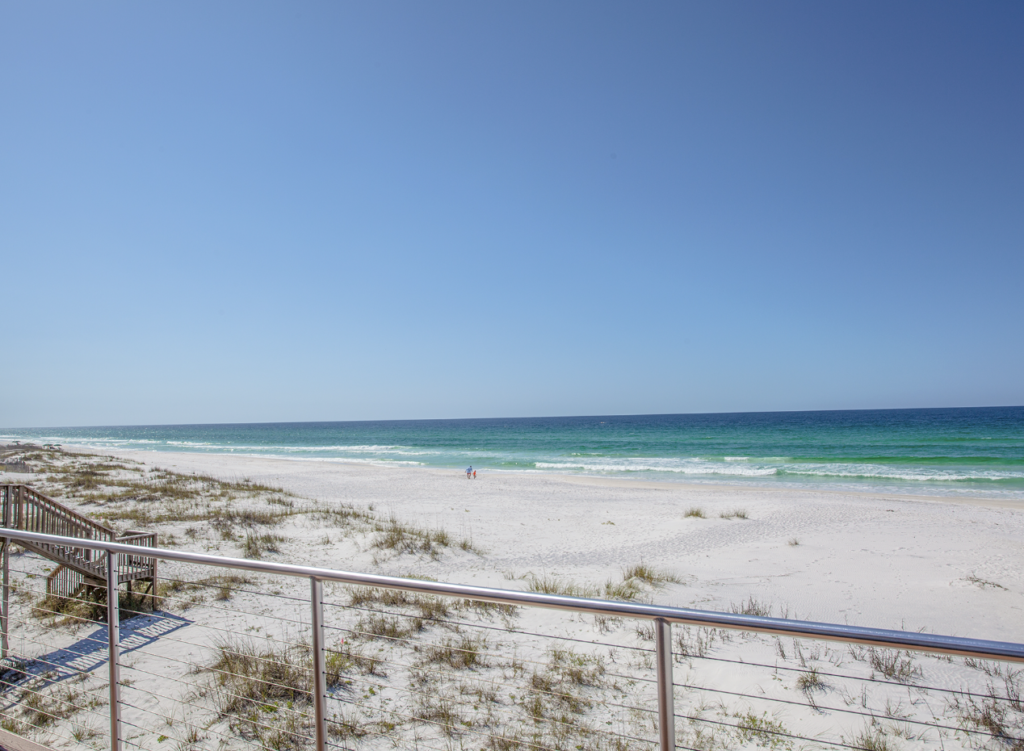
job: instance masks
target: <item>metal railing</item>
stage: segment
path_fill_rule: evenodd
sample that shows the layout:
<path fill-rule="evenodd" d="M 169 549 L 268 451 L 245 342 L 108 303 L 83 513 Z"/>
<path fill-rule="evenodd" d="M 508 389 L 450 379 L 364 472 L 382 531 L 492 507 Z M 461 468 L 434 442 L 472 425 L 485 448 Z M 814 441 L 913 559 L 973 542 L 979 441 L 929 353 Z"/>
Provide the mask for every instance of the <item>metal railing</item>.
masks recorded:
<path fill-rule="evenodd" d="M 975 661 L 988 660 L 1024 663 L 1024 644 L 1012 643 L 804 621 L 745 614 L 717 612 L 462 585 L 151 548 L 100 540 L 87 540 L 6 529 L 1 532 L 5 539 L 37 546 L 62 546 L 107 551 L 108 582 L 118 582 L 119 559 L 128 556 L 307 579 L 309 584 L 307 605 L 311 632 L 312 688 L 312 741 L 317 751 L 327 750 L 330 737 L 344 736 L 342 723 L 329 715 L 328 660 L 338 653 L 328 647 L 327 630 L 356 634 L 363 626 L 345 628 L 327 625 L 325 607 L 324 584 L 332 583 L 429 596 L 447 597 L 519 608 L 549 609 L 605 619 L 632 619 L 649 628 L 653 649 L 642 650 L 649 659 L 640 666 L 651 671 L 653 679 L 631 674 L 618 677 L 653 685 L 657 696 L 657 709 L 631 705 L 624 710 L 649 713 L 657 730 L 656 746 L 663 750 L 690 747 L 679 743 L 675 724 L 676 718 L 737 728 L 773 748 L 791 748 L 791 739 L 813 740 L 829 747 L 867 748 L 871 745 L 803 738 L 786 731 L 782 725 L 753 718 L 732 724 L 702 717 L 699 711 L 679 715 L 674 691 L 680 688 L 695 696 L 713 689 L 693 683 L 689 677 L 678 683 L 673 676 L 674 663 L 681 658 L 707 658 L 703 647 L 689 643 L 688 631 L 673 635 L 673 625 L 834 642 L 865 647 L 875 660 L 876 650 L 918 651 L 934 655 L 960 656 Z M 122 713 L 124 684 L 120 674 L 121 634 L 118 597 L 107 597 L 106 610 L 111 749 L 121 751 L 123 740 Z M 939 686 L 935 689 L 966 701 L 1004 699 L 1024 713 L 1020 694 L 1014 695 L 1007 682 L 1009 698 Z M 734 691 L 718 689 L 719 694 L 792 705 L 798 703 L 740 686 Z M 869 711 L 817 706 L 813 697 L 814 685 L 803 680 L 805 696 L 815 711 L 831 710 L 874 719 L 882 715 Z M 8 544 L 4 556 L 3 618 L 5 657 L 9 631 Z M 1005 740 L 1003 727 L 983 719 L 977 722 L 985 739 Z M 918 722 L 887 709 L 884 716 L 956 732 L 967 732 L 960 726 Z M 739 660 L 742 669 L 788 670 L 778 663 Z M 544 744 L 527 742 L 505 746 L 493 742 L 494 734 L 487 737 L 492 748 L 548 748 Z M 536 691 L 558 700 L 560 689 L 536 681 Z M 381 682 L 367 681 L 366 697 L 384 689 Z M 808 668 L 805 673 L 824 683 L 818 668 Z M 407 638 L 397 631 L 396 635 L 379 637 L 401 643 Z M 899 686 L 908 682 L 896 672 L 890 683 Z M 852 676 L 836 674 L 830 679 L 836 682 Z M 778 650 L 784 651 L 783 643 L 776 638 Z M 713 638 L 716 631 L 707 631 L 704 637 Z M 878 669 L 889 677 L 884 665 Z M 564 718 L 547 721 L 565 723 Z M 260 726 L 260 718 L 250 720 Z"/>

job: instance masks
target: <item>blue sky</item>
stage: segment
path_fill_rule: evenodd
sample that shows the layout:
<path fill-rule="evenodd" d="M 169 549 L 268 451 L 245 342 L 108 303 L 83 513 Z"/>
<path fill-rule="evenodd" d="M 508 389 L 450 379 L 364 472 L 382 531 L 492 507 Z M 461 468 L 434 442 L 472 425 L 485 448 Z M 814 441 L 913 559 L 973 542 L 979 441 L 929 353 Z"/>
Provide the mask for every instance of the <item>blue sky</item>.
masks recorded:
<path fill-rule="evenodd" d="M 1024 5 L 1017 3 L 267 3 L 249 1 L 210 3 L 0 3 L 0 258 L 4 312 L 0 426 L 41 426 L 997 405 L 1024 404 Z"/>

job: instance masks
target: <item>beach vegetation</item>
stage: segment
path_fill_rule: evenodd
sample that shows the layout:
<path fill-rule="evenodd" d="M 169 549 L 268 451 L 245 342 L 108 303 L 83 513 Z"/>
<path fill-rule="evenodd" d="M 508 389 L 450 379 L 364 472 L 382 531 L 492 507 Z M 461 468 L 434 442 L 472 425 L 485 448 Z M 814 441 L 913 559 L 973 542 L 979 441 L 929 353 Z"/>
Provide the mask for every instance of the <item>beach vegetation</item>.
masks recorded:
<path fill-rule="evenodd" d="M 240 587 L 258 584 L 256 580 L 250 576 L 236 573 L 215 575 L 192 581 L 169 578 L 161 579 L 160 594 L 157 598 L 165 608 L 186 610 L 204 602 L 208 594 L 212 594 L 215 601 L 228 601 Z"/>
<path fill-rule="evenodd" d="M 617 582 L 609 579 L 605 584 L 602 593 L 605 599 L 627 601 L 635 601 L 645 599 L 645 591 L 641 585 L 641 580 L 633 578 L 627 578 Z"/>
<path fill-rule="evenodd" d="M 460 709 L 459 704 L 454 698 L 445 694 L 419 696 L 415 710 L 415 719 L 423 721 L 437 726 L 446 737 L 452 738 L 461 730 L 473 724 L 466 720 Z"/>
<path fill-rule="evenodd" d="M 266 552 L 275 553 L 280 552 L 280 544 L 284 542 L 285 538 L 279 535 L 266 533 L 246 532 L 244 540 L 242 544 L 242 551 L 243 557 L 256 560 L 261 559 Z"/>
<path fill-rule="evenodd" d="M 71 726 L 71 737 L 78 743 L 84 743 L 98 736 L 100 733 L 85 723 L 77 722 Z"/>
<path fill-rule="evenodd" d="M 643 621 L 637 621 L 634 625 L 634 632 L 641 641 L 654 641 L 656 637 L 656 630 L 654 624 Z"/>
<path fill-rule="evenodd" d="M 217 656 L 206 668 L 211 675 L 209 684 L 203 694 L 209 697 L 219 715 L 227 720 L 230 727 L 244 738 L 273 749 L 297 749 L 302 747 L 312 731 L 311 711 L 312 675 L 311 653 L 307 645 L 258 647 L 250 641 L 234 638 L 217 643 Z M 344 685 L 344 671 L 349 662 L 346 656 L 331 658 L 329 652 L 325 659 L 329 664 L 326 677 L 329 690 Z"/>
<path fill-rule="evenodd" d="M 727 640 L 721 630 L 707 627 L 678 626 L 674 629 L 675 637 L 675 653 L 683 657 L 690 657 L 703 658 L 710 655 L 716 641 L 723 642 Z"/>
<path fill-rule="evenodd" d="M 392 589 L 369 587 L 351 587 L 348 591 L 348 601 L 351 606 L 364 608 L 369 605 L 384 607 L 391 609 L 400 608 L 413 613 L 420 620 L 417 631 L 432 623 L 451 628 L 457 628 L 457 625 L 446 620 L 472 611 L 486 618 L 497 616 L 510 628 L 520 610 L 515 606 L 499 603 L 443 597 Z"/>
<path fill-rule="evenodd" d="M 789 733 L 781 721 L 771 717 L 765 711 L 761 716 L 749 711 L 745 714 L 737 715 L 737 736 L 742 743 L 752 743 L 759 747 L 781 751 L 793 748 L 793 742 Z"/>
<path fill-rule="evenodd" d="M 1005 591 L 1007 588 L 1002 585 L 992 581 L 980 578 L 974 574 L 966 576 L 965 580 L 983 589 L 987 588 L 1000 589 Z"/>
<path fill-rule="evenodd" d="M 548 575 L 538 576 L 531 573 L 525 577 L 529 591 L 538 593 L 586 598 L 596 597 L 599 593 L 596 587 L 575 582 Z"/>
<path fill-rule="evenodd" d="M 817 668 L 811 667 L 799 675 L 796 682 L 797 688 L 806 694 L 809 694 L 815 691 L 825 691 L 830 687 L 824 679 Z"/>
<path fill-rule="evenodd" d="M 873 720 L 850 739 L 849 743 L 856 748 L 866 751 L 897 751 L 898 747 L 894 740 L 888 737 L 883 727 L 877 721 Z"/>
<path fill-rule="evenodd" d="M 369 638 L 380 638 L 394 640 L 403 640 L 424 629 L 424 621 L 418 617 L 399 615 L 392 615 L 376 612 L 371 612 L 361 616 L 352 629 L 357 636 Z"/>
<path fill-rule="evenodd" d="M 684 518 L 696 518 L 705 519 L 706 517 L 705 511 L 699 507 L 690 507 L 684 514 Z"/>
<path fill-rule="evenodd" d="M 681 583 L 680 579 L 672 573 L 661 571 L 641 561 L 641 562 L 623 570 L 622 577 L 624 581 L 636 580 L 652 586 L 659 586 L 669 583 Z"/>
<path fill-rule="evenodd" d="M 374 527 L 376 534 L 371 546 L 377 549 L 391 551 L 397 554 L 407 553 L 428 555 L 432 560 L 440 557 L 442 549 L 455 545 L 468 552 L 479 553 L 470 540 L 462 539 L 457 541 L 444 529 L 425 529 L 401 522 L 393 515 L 387 519 L 375 522 Z"/>
<path fill-rule="evenodd" d="M 910 653 L 899 650 L 868 648 L 867 653 L 868 661 L 873 669 L 888 679 L 904 683 L 909 683 L 923 675 L 921 668 L 915 664 Z"/>
<path fill-rule="evenodd" d="M 427 645 L 421 650 L 425 663 L 443 664 L 456 669 L 468 669 L 486 667 L 487 663 L 485 656 L 488 642 L 482 637 L 474 637 L 463 635 L 460 639 L 456 640 L 450 637 L 446 637 L 436 644 Z"/>
<path fill-rule="evenodd" d="M 340 686 L 352 683 L 348 676 L 356 670 L 365 675 L 373 675 L 377 677 L 387 677 L 384 660 L 377 653 L 368 653 L 364 646 L 350 639 L 343 640 L 334 647 L 325 649 L 325 668 L 327 675 L 327 686 Z"/>
<path fill-rule="evenodd" d="M 499 734 L 492 733 L 487 736 L 484 747 L 485 751 L 520 751 L 521 749 L 534 748 L 534 744 L 527 741 L 522 732 L 518 727 L 502 727 Z"/>
<path fill-rule="evenodd" d="M 529 682 L 530 693 L 526 696 L 523 705 L 530 716 L 537 720 L 552 717 L 561 717 L 566 712 L 572 715 L 581 715 L 595 704 L 590 694 L 582 689 L 595 689 L 605 685 L 604 677 L 606 670 L 602 659 L 595 655 L 579 653 L 571 649 L 551 648 L 547 664 L 531 672 Z"/>
<path fill-rule="evenodd" d="M 724 511 L 719 514 L 720 518 L 727 519 L 740 519 L 744 520 L 748 519 L 748 511 L 741 509 L 736 509 L 729 511 Z"/>
<path fill-rule="evenodd" d="M 47 593 L 35 600 L 30 611 L 32 616 L 44 622 L 50 627 L 67 627 L 76 628 L 89 623 L 105 623 L 107 618 L 106 587 L 87 588 L 83 586 L 74 595 L 64 596 L 53 593 Z M 126 591 L 122 589 L 118 591 L 119 619 L 125 620 L 153 611 L 153 599 L 147 594 Z"/>
<path fill-rule="evenodd" d="M 16 697 L 16 704 L 20 716 L 5 715 L 5 719 L 12 721 L 2 727 L 8 731 L 18 733 L 30 729 L 44 729 L 75 716 L 80 711 L 92 709 L 103 704 L 104 700 L 89 694 L 80 687 L 72 684 L 81 682 L 81 678 L 70 681 L 54 682 L 56 676 L 52 671 L 35 677 L 18 685 Z"/>
<path fill-rule="evenodd" d="M 1012 751 L 1024 751 L 1024 670 L 1004 668 L 996 665 L 992 671 L 984 692 L 959 691 L 947 699 L 947 713 L 956 718 L 959 727 L 963 732 L 979 731 L 990 735 L 1001 742 L 1002 747 Z"/>
<path fill-rule="evenodd" d="M 766 602 L 761 601 L 751 595 L 746 600 L 739 603 L 730 603 L 730 612 L 737 614 L 741 614 L 764 617 L 771 617 L 773 608 L 771 604 Z"/>

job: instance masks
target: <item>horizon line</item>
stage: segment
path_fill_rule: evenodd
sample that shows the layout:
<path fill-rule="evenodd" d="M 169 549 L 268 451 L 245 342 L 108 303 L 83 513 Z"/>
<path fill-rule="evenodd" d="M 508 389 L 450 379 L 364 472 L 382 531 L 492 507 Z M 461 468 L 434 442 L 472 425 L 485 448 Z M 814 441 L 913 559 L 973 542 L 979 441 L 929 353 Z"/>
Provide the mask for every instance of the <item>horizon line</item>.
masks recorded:
<path fill-rule="evenodd" d="M 923 407 L 840 409 L 786 410 L 705 412 L 596 414 L 584 415 L 543 415 L 512 417 L 507 416 L 436 418 L 404 418 L 345 420 L 266 421 L 246 422 L 172 423 L 105 425 L 80 425 L 3 427 L 0 431 L 108 428 L 147 428 L 288 425 L 315 425 L 402 422 L 454 422 L 511 420 L 637 418 L 692 416 L 798 414 L 869 412 L 949 411 L 962 410 L 1023 409 L 1024 405 L 988 405 L 983 406 Z"/>

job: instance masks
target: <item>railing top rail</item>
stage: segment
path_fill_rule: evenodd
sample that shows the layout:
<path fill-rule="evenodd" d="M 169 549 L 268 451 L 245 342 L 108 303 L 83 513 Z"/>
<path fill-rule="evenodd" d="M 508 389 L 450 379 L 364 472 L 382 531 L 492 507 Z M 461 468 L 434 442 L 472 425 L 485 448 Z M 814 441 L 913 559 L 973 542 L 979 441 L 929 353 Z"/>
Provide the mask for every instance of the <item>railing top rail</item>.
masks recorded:
<path fill-rule="evenodd" d="M 645 619 L 660 619 L 679 624 L 724 628 L 769 634 L 861 644 L 882 648 L 908 649 L 920 651 L 1017 662 L 1024 662 L 1024 644 L 814 622 L 625 602 L 563 596 L 420 580 L 193 553 L 96 540 L 89 540 L 0 528 L 1 536 L 15 540 L 96 549 L 136 556 L 143 554 L 152 558 L 337 582 L 514 605 L 548 608 L 596 615 Z"/>

